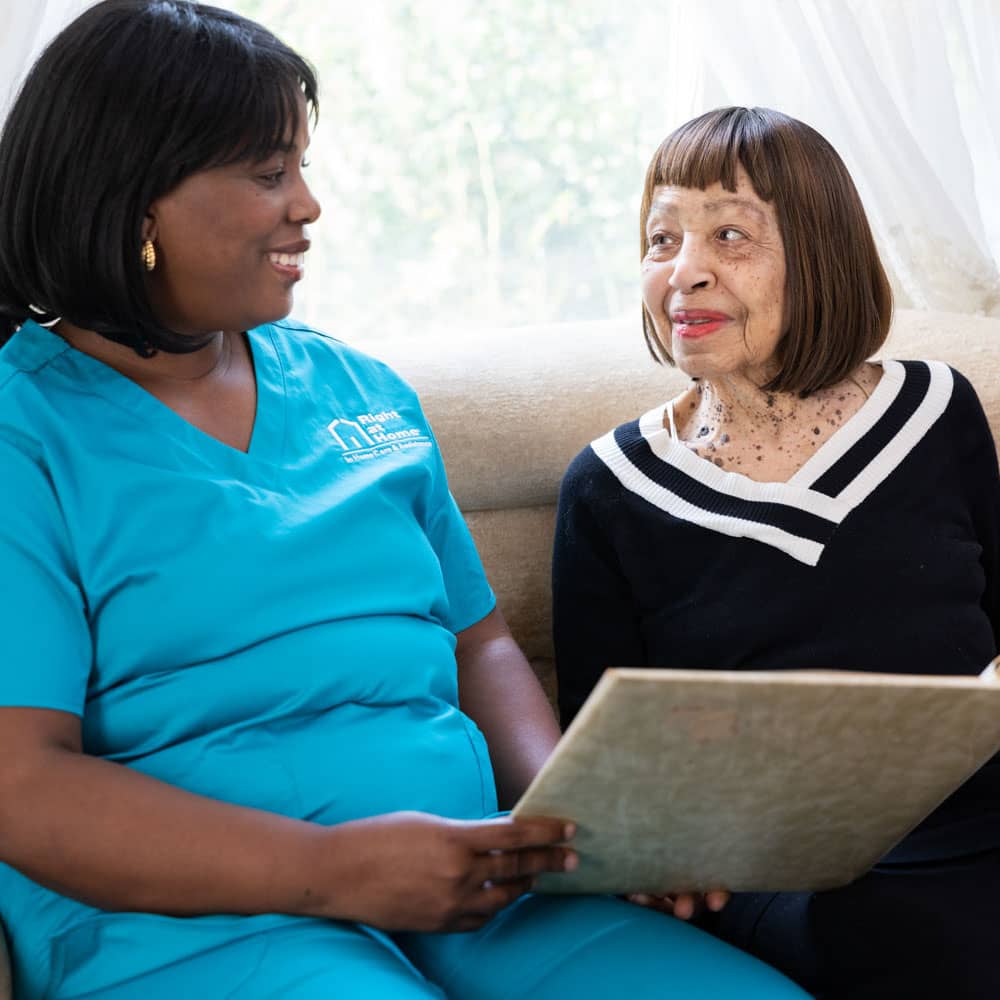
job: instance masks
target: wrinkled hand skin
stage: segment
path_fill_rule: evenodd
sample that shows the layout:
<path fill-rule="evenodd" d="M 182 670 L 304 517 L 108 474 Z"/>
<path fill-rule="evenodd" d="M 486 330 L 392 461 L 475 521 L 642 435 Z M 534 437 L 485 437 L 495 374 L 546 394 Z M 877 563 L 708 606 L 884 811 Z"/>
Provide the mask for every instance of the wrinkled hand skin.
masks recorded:
<path fill-rule="evenodd" d="M 531 889 L 536 874 L 574 870 L 579 862 L 576 853 L 564 844 L 576 832 L 572 824 L 553 818 L 507 818 L 479 821 L 457 821 L 415 812 L 400 812 L 344 824 L 340 828 L 355 827 L 352 848 L 353 888 L 323 915 L 360 922 L 386 930 L 432 932 L 472 931 L 484 926 L 497 912 Z"/>

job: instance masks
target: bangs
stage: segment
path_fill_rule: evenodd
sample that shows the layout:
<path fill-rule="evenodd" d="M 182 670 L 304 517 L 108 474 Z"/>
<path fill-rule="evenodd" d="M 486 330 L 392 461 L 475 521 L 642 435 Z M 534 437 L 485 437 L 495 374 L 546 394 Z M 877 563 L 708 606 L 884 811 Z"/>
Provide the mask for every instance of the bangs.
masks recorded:
<path fill-rule="evenodd" d="M 162 137 L 163 157 L 170 162 L 155 197 L 193 172 L 245 160 L 258 161 L 289 147 L 302 124 L 302 101 L 311 122 L 318 119 L 318 81 L 312 65 L 258 25 L 216 8 L 195 8 L 191 10 L 168 8 L 168 20 L 178 29 L 172 46 L 178 53 L 173 65 L 161 68 L 163 89 L 174 94 L 169 134 Z M 190 16 L 196 23 L 184 25 Z"/>
<path fill-rule="evenodd" d="M 260 74 L 263 78 L 247 89 L 243 80 L 229 110 L 206 127 L 205 135 L 216 135 L 216 151 L 202 167 L 224 166 L 242 160 L 261 161 L 278 151 L 285 151 L 289 149 L 302 124 L 301 100 L 305 101 L 307 119 L 314 125 L 318 117 L 316 84 L 309 68 L 304 67 L 311 77 L 293 76 L 289 72 Z"/>
<path fill-rule="evenodd" d="M 711 112 L 690 121 L 673 132 L 660 146 L 650 165 L 646 188 L 649 193 L 655 186 L 664 185 L 703 189 L 718 182 L 728 191 L 736 191 L 738 170 L 741 166 L 746 172 L 757 195 L 764 201 L 773 200 L 775 179 L 764 150 L 766 123 L 756 109 L 730 108 L 722 112 Z"/>

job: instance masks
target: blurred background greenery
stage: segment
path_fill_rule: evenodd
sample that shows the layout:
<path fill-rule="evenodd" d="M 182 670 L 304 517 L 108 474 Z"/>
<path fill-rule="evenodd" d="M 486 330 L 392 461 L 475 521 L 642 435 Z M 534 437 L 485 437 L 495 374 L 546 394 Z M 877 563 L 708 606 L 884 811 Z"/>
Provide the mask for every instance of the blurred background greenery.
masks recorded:
<path fill-rule="evenodd" d="M 213 0 L 267 25 L 315 64 L 321 81 L 321 116 L 310 153 L 309 178 L 325 212 L 313 230 L 308 276 L 297 293 L 296 315 L 350 341 L 451 330 L 470 336 L 521 324 L 567 324 L 627 316 L 638 320 L 638 206 L 645 166 L 664 135 L 696 113 L 730 103 L 776 106 L 816 126 L 843 155 L 865 202 L 900 305 L 1000 315 L 1000 206 L 995 167 L 1000 150 L 997 0 L 555 0 Z"/>
<path fill-rule="evenodd" d="M 613 54 L 641 50 L 643 20 L 601 0 L 577 0 L 566 7 L 529 0 L 371 0 L 367 4 L 310 0 L 235 0 L 221 4 L 264 23 L 316 65 L 321 81 L 321 115 L 310 152 L 308 177 L 324 208 L 323 218 L 312 228 L 313 246 L 296 313 L 348 339 L 379 337 L 427 327 L 491 327 L 610 317 L 637 311 L 638 203 L 644 166 L 664 131 L 642 136 L 637 89 L 650 70 Z"/>

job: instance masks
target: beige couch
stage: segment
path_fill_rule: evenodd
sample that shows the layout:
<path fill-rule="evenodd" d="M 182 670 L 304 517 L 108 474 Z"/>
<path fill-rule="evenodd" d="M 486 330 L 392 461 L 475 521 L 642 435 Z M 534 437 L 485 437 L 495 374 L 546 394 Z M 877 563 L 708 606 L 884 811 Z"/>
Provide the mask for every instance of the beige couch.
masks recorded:
<path fill-rule="evenodd" d="M 558 483 L 567 464 L 580 449 L 607 430 L 676 394 L 686 381 L 679 371 L 654 364 L 646 352 L 637 315 L 635 321 L 496 332 L 493 336 L 462 339 L 459 335 L 381 345 L 379 353 L 416 386 L 440 443 L 454 493 L 472 530 L 504 615 L 549 692 L 554 695 L 550 626 L 549 565 Z M 884 357 L 943 359 L 970 377 L 981 397 L 996 438 L 1000 440 L 1000 321 L 957 314 L 899 310 Z"/>
<path fill-rule="evenodd" d="M 509 624 L 538 672 L 551 697 L 554 693 L 550 631 L 549 562 L 557 489 L 563 469 L 578 450 L 612 426 L 637 415 L 678 391 L 684 380 L 678 372 L 656 366 L 645 353 L 637 316 L 635 321 L 507 331 L 471 338 L 458 334 L 382 344 L 377 351 L 417 387 L 439 439 L 456 498 L 465 513 Z M 970 377 L 981 396 L 996 437 L 1000 431 L 1000 319 L 981 319 L 956 314 L 900 311 L 885 356 L 946 360 Z M 0 954 L 0 1000 L 8 998 L 6 963 Z"/>

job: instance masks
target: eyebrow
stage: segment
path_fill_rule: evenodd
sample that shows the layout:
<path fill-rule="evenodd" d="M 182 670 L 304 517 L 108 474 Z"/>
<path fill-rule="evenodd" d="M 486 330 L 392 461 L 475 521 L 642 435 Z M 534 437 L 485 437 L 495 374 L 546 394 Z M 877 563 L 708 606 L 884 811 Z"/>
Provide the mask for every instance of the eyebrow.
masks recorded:
<path fill-rule="evenodd" d="M 704 203 L 704 209 L 710 212 L 716 212 L 721 209 L 730 208 L 739 208 L 747 211 L 762 221 L 766 218 L 763 212 L 750 200 L 738 197 L 730 197 Z"/>
<path fill-rule="evenodd" d="M 704 203 L 703 207 L 706 211 L 714 213 L 727 208 L 737 208 L 746 211 L 762 222 L 766 222 L 766 216 L 753 202 L 747 199 L 734 196 L 715 200 Z M 650 217 L 657 211 L 661 211 L 668 215 L 675 215 L 675 207 L 670 203 L 656 198 L 650 206 Z"/>
<path fill-rule="evenodd" d="M 250 157 L 250 162 L 257 164 L 263 163 L 273 157 L 278 155 L 287 156 L 296 152 L 299 148 L 294 138 L 292 141 L 279 143 L 275 145 L 261 154 Z M 307 139 L 306 144 L 302 147 L 301 152 L 304 156 L 310 145 L 310 139 Z"/>

